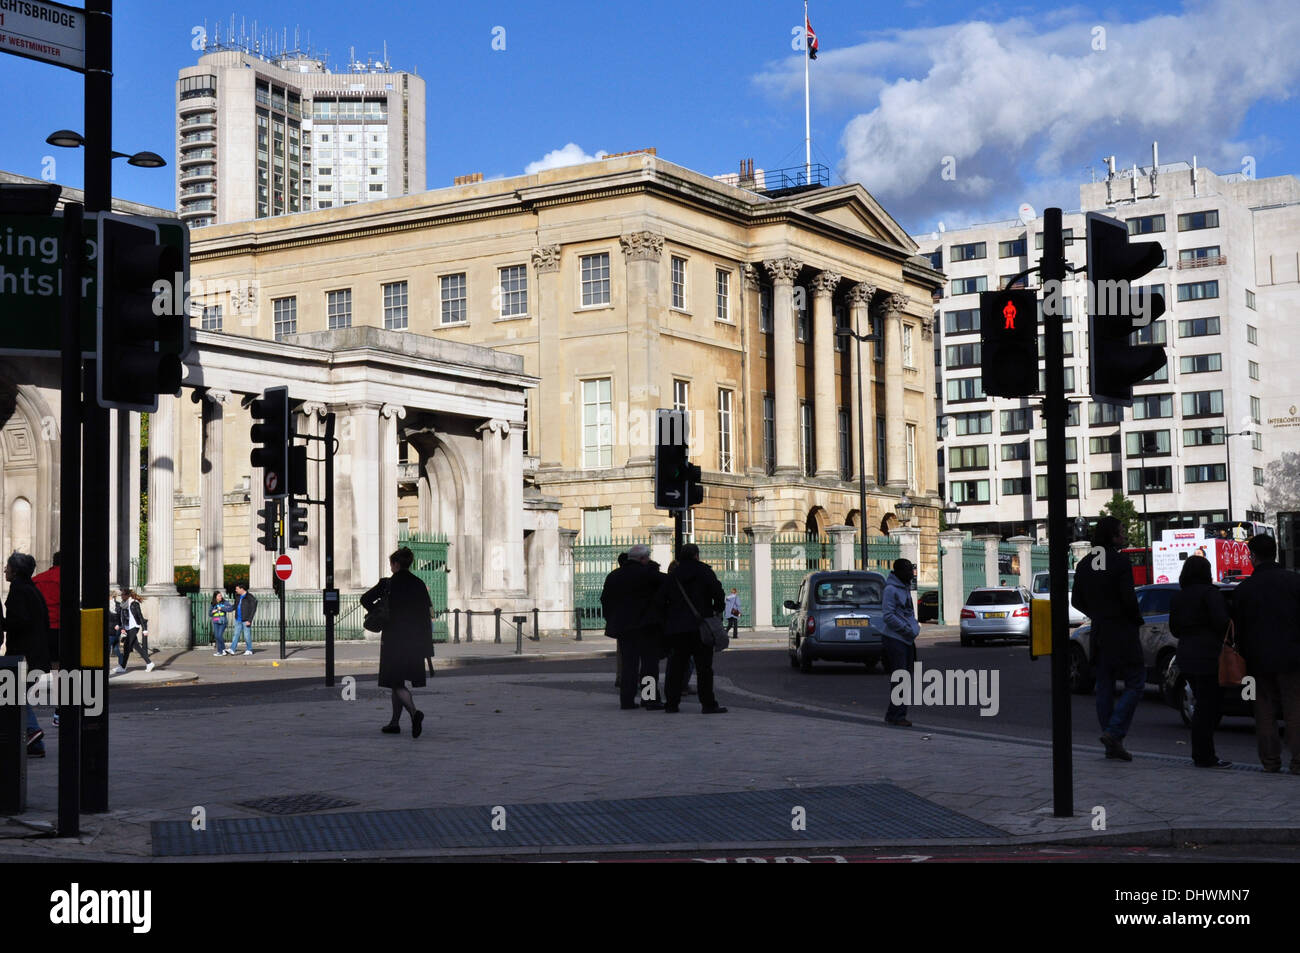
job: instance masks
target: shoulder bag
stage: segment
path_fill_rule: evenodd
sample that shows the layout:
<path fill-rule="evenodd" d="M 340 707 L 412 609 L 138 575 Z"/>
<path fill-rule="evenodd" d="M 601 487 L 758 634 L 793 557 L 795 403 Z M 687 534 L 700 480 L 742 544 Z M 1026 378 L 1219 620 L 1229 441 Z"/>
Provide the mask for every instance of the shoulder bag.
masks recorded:
<path fill-rule="evenodd" d="M 381 591 L 374 607 L 365 616 L 363 622 L 363 628 L 367 631 L 374 633 L 380 633 L 389 625 L 389 603 L 390 583 L 389 579 L 385 579 L 380 582 Z"/>
<path fill-rule="evenodd" d="M 1219 658 L 1219 684 L 1225 687 L 1241 685 L 1247 673 L 1245 659 L 1238 651 L 1236 647 L 1235 630 L 1234 623 L 1230 621 Z"/>
<path fill-rule="evenodd" d="M 691 611 L 697 620 L 699 636 L 704 645 L 714 648 L 715 653 L 723 651 L 729 646 L 729 640 L 723 620 L 719 616 L 711 615 L 706 617 L 701 615 L 694 606 L 678 578 L 674 576 L 674 581 Z"/>

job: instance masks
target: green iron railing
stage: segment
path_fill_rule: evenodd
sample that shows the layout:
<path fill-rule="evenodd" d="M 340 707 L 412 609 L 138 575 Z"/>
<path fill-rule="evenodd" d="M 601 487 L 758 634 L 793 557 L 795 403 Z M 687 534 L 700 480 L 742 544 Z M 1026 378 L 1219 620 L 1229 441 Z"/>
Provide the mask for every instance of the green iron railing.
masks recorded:
<path fill-rule="evenodd" d="M 981 588 L 987 586 L 985 555 L 985 546 L 981 543 L 973 543 L 968 540 L 962 549 L 962 601 L 964 605 L 967 598 L 974 589 Z"/>
<path fill-rule="evenodd" d="M 325 621 L 322 596 L 319 590 L 289 591 L 286 595 L 286 639 L 295 642 L 323 642 L 325 638 Z M 252 625 L 253 642 L 279 642 L 279 618 L 278 595 L 272 590 L 251 590 L 257 601 L 257 608 Z M 361 640 L 367 636 L 361 625 L 365 614 L 360 604 L 360 593 L 342 593 L 340 597 L 340 613 L 335 622 L 335 638 L 341 640 Z M 194 647 L 213 645 L 209 608 L 211 603 L 211 593 L 189 593 Z M 234 634 L 234 612 L 229 612 L 225 638 L 228 643 Z"/>
<path fill-rule="evenodd" d="M 868 538 L 868 550 L 865 570 L 877 572 L 887 576 L 893 569 L 893 564 L 901 555 L 901 545 L 898 540 L 888 537 L 881 536 Z M 861 544 L 855 541 L 854 548 L 855 567 L 863 565 L 863 557 Z"/>
<path fill-rule="evenodd" d="M 753 627 L 753 617 L 752 543 L 748 540 L 738 540 L 728 537 L 696 534 L 695 541 L 700 550 L 700 559 L 714 570 L 722 586 L 724 593 L 729 595 L 735 588 L 740 601 L 741 613 L 738 623 L 739 627 Z"/>
<path fill-rule="evenodd" d="M 790 612 L 784 606 L 785 600 L 796 600 L 800 584 L 807 573 L 819 570 L 828 570 L 832 568 L 831 545 L 828 539 L 801 534 L 776 535 L 771 542 L 771 600 L 773 626 L 784 627 L 789 621 Z"/>
<path fill-rule="evenodd" d="M 1031 573 L 1046 572 L 1049 568 L 1049 547 L 1046 545 L 1039 545 L 1037 544 L 1031 547 Z"/>
<path fill-rule="evenodd" d="M 434 613 L 433 638 L 435 643 L 447 642 L 449 638 L 447 619 L 447 597 L 448 558 L 449 544 L 445 536 L 438 534 L 403 533 L 399 537 L 400 542 L 412 550 L 414 557 L 412 572 L 427 585 Z"/>
<path fill-rule="evenodd" d="M 637 544 L 649 545 L 649 539 L 636 537 L 617 537 L 609 539 L 584 541 L 573 545 L 574 601 L 578 626 L 583 630 L 604 628 L 605 624 L 600 598 L 606 576 L 617 567 L 617 556 Z"/>

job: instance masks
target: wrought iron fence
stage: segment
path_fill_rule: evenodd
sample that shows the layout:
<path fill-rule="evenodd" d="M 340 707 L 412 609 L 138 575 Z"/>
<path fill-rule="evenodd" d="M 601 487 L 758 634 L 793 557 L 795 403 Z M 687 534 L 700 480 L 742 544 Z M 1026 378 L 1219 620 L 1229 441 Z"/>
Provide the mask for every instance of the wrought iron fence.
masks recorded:
<path fill-rule="evenodd" d="M 831 546 L 827 538 L 799 534 L 774 537 L 771 544 L 771 592 L 773 625 L 780 627 L 787 624 L 790 613 L 784 606 L 784 601 L 796 599 L 800 583 L 808 572 L 832 568 Z"/>
<path fill-rule="evenodd" d="M 738 625 L 742 627 L 753 627 L 753 615 L 752 543 L 748 540 L 741 541 L 730 537 L 696 534 L 695 541 L 700 550 L 700 559 L 714 570 L 726 594 L 730 594 L 733 588 L 737 590 L 741 610 Z"/>
<path fill-rule="evenodd" d="M 319 590 L 289 591 L 286 595 L 286 636 L 288 641 L 303 642 L 323 642 L 325 638 L 325 620 L 322 595 Z M 252 625 L 253 642 L 279 642 L 278 595 L 272 590 L 251 590 L 258 602 Z M 342 593 L 340 597 L 340 613 L 335 622 L 335 638 L 339 640 L 361 640 L 367 637 L 362 625 L 365 612 L 361 606 L 359 593 Z M 194 647 L 213 645 L 209 608 L 211 603 L 211 593 L 189 593 Z M 234 633 L 234 612 L 226 614 L 229 621 L 226 631 L 227 642 Z"/>
<path fill-rule="evenodd" d="M 603 629 L 605 624 L 600 598 L 606 576 L 617 567 L 617 557 L 634 545 L 640 544 L 649 545 L 649 539 L 636 537 L 617 537 L 605 540 L 593 540 L 575 544 L 573 548 L 574 595 L 576 620 L 580 630 Z"/>
<path fill-rule="evenodd" d="M 1030 561 L 1032 573 L 1045 572 L 1049 570 L 1049 547 L 1046 545 L 1036 544 L 1031 547 L 1031 559 Z"/>
<path fill-rule="evenodd" d="M 415 557 L 411 571 L 427 585 L 434 613 L 433 639 L 435 643 L 447 642 L 449 638 L 447 619 L 447 595 L 448 559 L 449 543 L 444 535 L 436 534 L 403 533 L 399 535 L 399 542 L 411 549 Z"/>
<path fill-rule="evenodd" d="M 879 572 L 887 576 L 893 570 L 893 564 L 901 555 L 901 545 L 898 540 L 888 537 L 881 536 L 868 539 L 866 562 L 864 566 L 861 543 L 855 542 L 854 547 L 855 565 L 863 566 L 868 571 Z"/>
<path fill-rule="evenodd" d="M 985 550 L 984 545 L 978 544 L 964 545 L 962 551 L 962 600 L 964 604 L 969 594 L 975 589 L 985 587 L 987 583 L 986 573 Z"/>

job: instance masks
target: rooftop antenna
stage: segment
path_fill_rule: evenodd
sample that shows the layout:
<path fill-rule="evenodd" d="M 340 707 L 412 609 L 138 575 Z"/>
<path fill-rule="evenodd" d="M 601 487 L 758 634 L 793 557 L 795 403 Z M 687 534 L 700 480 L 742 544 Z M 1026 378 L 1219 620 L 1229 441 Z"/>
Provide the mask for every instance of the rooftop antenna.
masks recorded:
<path fill-rule="evenodd" d="M 1107 187 L 1107 205 L 1114 205 L 1113 192 L 1113 181 L 1116 175 L 1115 168 L 1116 157 L 1112 155 L 1103 158 L 1103 161 L 1107 168 L 1106 189 Z"/>
<path fill-rule="evenodd" d="M 1138 169 L 1135 162 L 1132 167 L 1131 194 L 1131 198 L 1134 203 L 1137 199 L 1137 190 L 1136 186 L 1138 175 Z"/>
<path fill-rule="evenodd" d="M 1153 140 L 1152 149 L 1152 166 L 1150 174 L 1151 195 L 1152 199 L 1158 196 L 1157 189 L 1158 161 L 1158 142 Z"/>
<path fill-rule="evenodd" d="M 1194 154 L 1192 165 L 1192 178 L 1193 198 L 1197 197 L 1198 173 L 1197 157 Z"/>

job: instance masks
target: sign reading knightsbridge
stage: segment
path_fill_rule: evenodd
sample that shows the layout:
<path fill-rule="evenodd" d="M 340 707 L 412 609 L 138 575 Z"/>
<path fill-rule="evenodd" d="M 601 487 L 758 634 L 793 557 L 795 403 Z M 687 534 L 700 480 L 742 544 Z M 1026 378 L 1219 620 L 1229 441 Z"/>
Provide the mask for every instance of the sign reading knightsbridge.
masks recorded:
<path fill-rule="evenodd" d="M 51 217 L 20 215 L 0 216 L 0 354 L 51 357 L 60 351 L 62 275 L 61 254 L 63 224 L 61 211 Z M 159 314 L 186 314 L 188 309 L 189 229 L 172 217 L 131 216 L 129 220 L 159 227 L 159 241 L 181 249 L 183 273 L 165 287 L 156 286 L 155 312 Z M 97 215 L 86 215 L 83 226 L 85 241 L 80 282 L 83 357 L 95 357 L 98 250 Z"/>
<path fill-rule="evenodd" d="M 85 63 L 86 29 L 84 11 L 67 5 L 39 0 L 0 0 L 0 51 L 46 62 L 78 71 L 84 71 Z"/>

